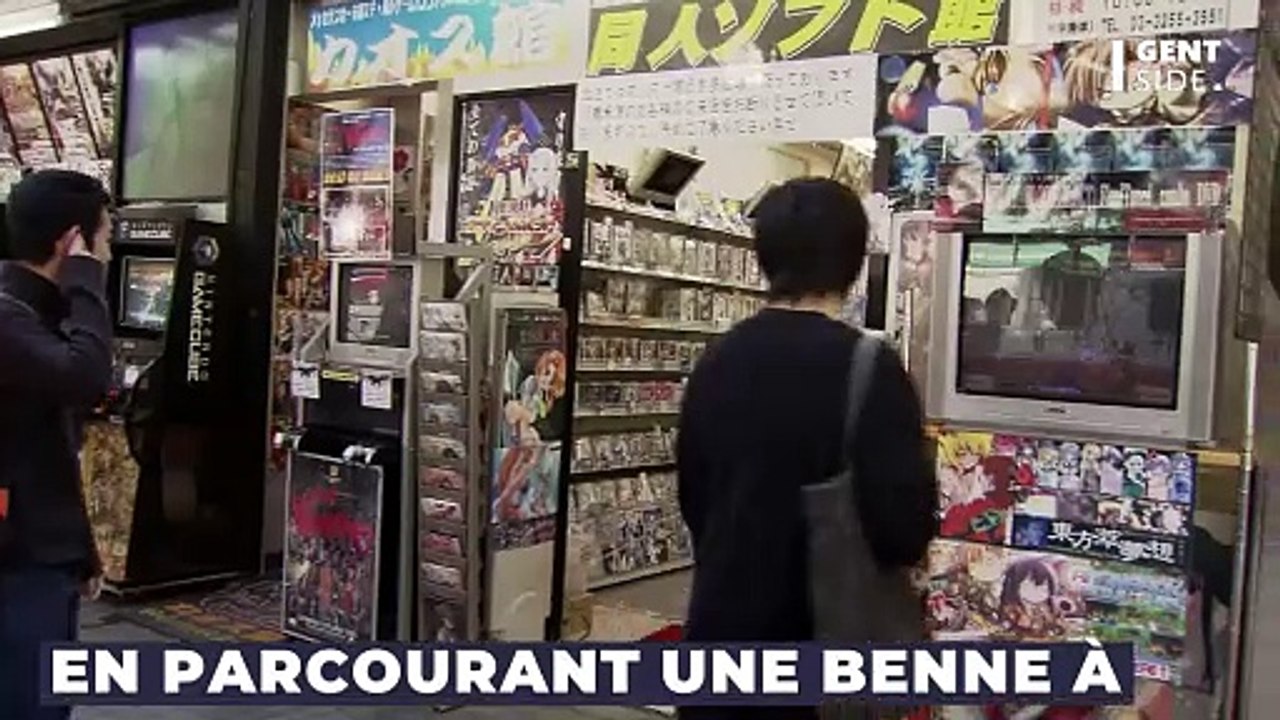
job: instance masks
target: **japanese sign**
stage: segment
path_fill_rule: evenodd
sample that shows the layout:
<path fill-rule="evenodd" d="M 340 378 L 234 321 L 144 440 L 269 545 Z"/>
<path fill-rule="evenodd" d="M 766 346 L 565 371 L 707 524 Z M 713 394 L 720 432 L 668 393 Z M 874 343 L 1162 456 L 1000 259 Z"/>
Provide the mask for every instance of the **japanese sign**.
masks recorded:
<path fill-rule="evenodd" d="M 1015 516 L 1013 523 L 1013 546 L 1035 550 L 1047 550 L 1093 558 L 1154 567 L 1179 568 L 1184 567 L 1188 559 L 1186 555 L 1186 539 L 1177 537 L 1162 537 L 1137 533 L 1085 523 L 1023 516 Z"/>
<path fill-rule="evenodd" d="M 321 92 L 408 81 L 448 78 L 464 74 L 547 64 L 567 59 L 570 41 L 564 0 L 452 0 L 446 3 L 427 0 L 349 0 L 322 4 L 317 2 L 310 7 L 307 68 L 309 92 Z"/>
<path fill-rule="evenodd" d="M 579 143 L 588 148 L 597 143 L 618 141 L 636 143 L 688 142 L 693 143 L 725 139 L 754 139 L 771 142 L 788 142 L 871 136 L 874 125 L 873 107 L 866 101 L 874 92 L 875 57 L 868 55 L 813 60 L 802 64 L 765 65 L 746 72 L 731 68 L 713 68 L 649 74 L 590 78 L 581 83 L 575 109 Z"/>
<path fill-rule="evenodd" d="M 876 126 L 878 135 L 970 133 L 985 130 L 1016 131 L 1082 128 L 1238 125 L 1252 122 L 1257 32 L 1246 30 L 1208 35 L 1187 35 L 1185 40 L 1213 41 L 1214 52 L 1165 58 L 1160 51 L 1152 58 L 1152 41 L 1143 38 L 1099 39 L 1064 42 L 1055 45 L 947 49 L 929 53 L 882 55 L 879 59 Z M 1117 65 L 1123 69 L 1122 91 L 1113 90 Z"/>
<path fill-rule="evenodd" d="M 451 236 L 461 244 L 489 244 L 494 253 L 497 284 L 547 290 L 557 287 L 564 214 L 564 205 L 561 198 L 561 162 L 573 143 L 572 112 L 574 100 L 572 90 L 532 90 L 517 96 L 470 96 L 460 104 L 457 147 L 459 161 L 454 188 L 454 225 Z"/>
<path fill-rule="evenodd" d="M 1126 2 L 1114 0 L 1022 0 L 1010 6 L 1011 22 L 1015 36 L 1013 42 L 1031 44 L 1105 36 L 1129 36 L 1226 30 L 1232 27 L 1249 27 L 1255 23 L 1237 24 L 1230 16 L 1230 0 L 1145 0 L 1141 2 Z M 1256 5 L 1251 11 L 1256 21 L 1257 11 Z"/>
<path fill-rule="evenodd" d="M 831 57 L 853 53 L 908 52 L 959 45 L 982 45 L 1007 41 L 1008 0 L 807 0 L 800 2 L 776 0 L 701 0 L 607 3 L 596 1 L 591 18 L 588 75 L 622 74 Z"/>

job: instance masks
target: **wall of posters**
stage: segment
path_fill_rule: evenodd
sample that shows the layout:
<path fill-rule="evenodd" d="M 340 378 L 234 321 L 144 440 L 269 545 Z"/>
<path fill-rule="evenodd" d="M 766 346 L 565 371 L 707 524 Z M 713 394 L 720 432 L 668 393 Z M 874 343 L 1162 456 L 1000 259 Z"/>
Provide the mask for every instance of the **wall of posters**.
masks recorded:
<path fill-rule="evenodd" d="M 1256 32 L 1240 31 L 1209 36 L 1222 41 L 1212 59 L 1206 51 L 1197 60 L 1159 65 L 1163 71 L 1199 72 L 1203 82 L 1183 93 L 1158 92 L 1154 85 L 1132 82 L 1124 92 L 1112 92 L 1112 39 L 1057 43 L 1050 46 L 951 48 L 923 54 L 881 55 L 879 60 L 876 127 L 878 135 L 963 133 L 987 130 L 1047 130 L 1081 128 L 1228 125 L 1247 124 L 1252 118 Z M 1138 39 L 1124 40 L 1126 74 L 1152 69 L 1137 57 Z M 1202 34 L 1182 39 L 1204 40 Z"/>
<path fill-rule="evenodd" d="M 320 199 L 322 226 L 322 252 L 328 257 L 390 258 L 392 251 L 392 179 L 394 112 L 391 108 L 327 114 L 322 118 L 321 141 L 321 178 Z"/>
<path fill-rule="evenodd" d="M 323 92 L 418 80 L 442 79 L 472 73 L 546 65 L 567 59 L 570 45 L 568 11 L 566 0 L 472 0 L 446 3 L 370 2 L 359 0 L 340 0 L 336 2 L 310 2 L 306 83 L 310 92 Z"/>
<path fill-rule="evenodd" d="M 549 539 L 534 527 L 525 527 L 531 521 L 553 519 L 558 509 L 562 441 L 565 435 L 569 414 L 566 400 L 567 366 L 565 351 L 565 317 L 560 310 L 515 309 L 507 311 L 505 323 L 501 419 L 494 457 L 491 520 L 497 526 L 516 525 L 497 534 L 502 549 L 525 546 Z"/>
<path fill-rule="evenodd" d="M 285 545 L 284 627 L 288 633 L 318 641 L 339 642 L 368 642 L 374 639 L 378 601 L 378 543 L 383 483 L 381 467 L 348 465 L 340 460 L 294 454 L 287 497 L 287 521 Z"/>
<path fill-rule="evenodd" d="M 689 144 L 720 140 L 745 140 L 768 142 L 830 141 L 834 138 L 871 137 L 874 125 L 873 107 L 865 101 L 875 93 L 875 57 L 869 54 L 809 60 L 802 64 L 774 64 L 749 72 L 715 68 L 589 78 L 579 85 L 576 112 L 576 140 L 582 146 L 616 142 L 636 145 Z"/>
<path fill-rule="evenodd" d="M 488 96 L 472 96 L 460 101 L 455 172 L 452 239 L 463 244 L 487 244 L 493 249 L 497 284 L 553 290 L 557 287 L 564 215 L 560 191 L 560 165 L 572 142 L 573 91 L 568 88 Z"/>
<path fill-rule="evenodd" d="M 1008 0 L 896 0 L 890 3 L 871 0 L 837 3 L 809 3 L 799 12 L 781 0 L 690 0 L 683 2 L 606 2 L 595 0 L 591 14 L 588 75 L 623 74 L 793 60 L 805 60 L 858 53 L 909 52 L 961 45 L 1003 44 L 1008 38 Z"/>

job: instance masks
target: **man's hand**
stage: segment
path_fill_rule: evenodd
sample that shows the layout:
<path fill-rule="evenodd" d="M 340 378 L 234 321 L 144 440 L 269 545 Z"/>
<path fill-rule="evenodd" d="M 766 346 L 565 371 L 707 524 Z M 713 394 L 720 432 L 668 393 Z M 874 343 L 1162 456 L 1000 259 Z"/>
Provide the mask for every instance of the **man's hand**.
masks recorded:
<path fill-rule="evenodd" d="M 81 231 L 76 231 L 68 251 L 68 256 L 90 257 L 105 265 L 109 264 L 112 258 L 111 249 L 111 244 L 108 237 L 96 242 L 91 250 Z"/>
<path fill-rule="evenodd" d="M 102 589 L 103 579 L 102 575 L 97 575 L 84 582 L 81 588 L 81 595 L 83 599 L 90 601 L 95 601 L 100 597 Z"/>

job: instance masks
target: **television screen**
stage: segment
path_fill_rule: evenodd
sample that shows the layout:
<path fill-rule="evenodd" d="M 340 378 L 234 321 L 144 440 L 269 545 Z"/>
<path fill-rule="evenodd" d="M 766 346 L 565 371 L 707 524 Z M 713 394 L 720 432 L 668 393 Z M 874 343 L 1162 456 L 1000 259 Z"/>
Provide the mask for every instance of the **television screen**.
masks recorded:
<path fill-rule="evenodd" d="M 957 391 L 963 394 L 1173 410 L 1177 400 L 1187 242 L 1186 237 L 1148 237 L 1095 239 L 1025 236 L 1018 237 L 966 236 L 964 249 Z"/>
<path fill-rule="evenodd" d="M 124 120 L 122 195 L 129 200 L 217 200 L 226 196 L 229 182 L 236 78 L 237 15 L 235 9 L 136 26 L 130 29 Z"/>
<path fill-rule="evenodd" d="M 406 349 L 411 348 L 412 317 L 413 267 L 402 265 L 352 263 L 339 265 L 337 334 L 338 342 L 389 348 Z"/>
<path fill-rule="evenodd" d="M 123 259 L 121 284 L 120 321 L 121 326 L 150 331 L 164 331 L 167 322 L 173 293 L 175 262 L 169 259 L 127 257 Z"/>

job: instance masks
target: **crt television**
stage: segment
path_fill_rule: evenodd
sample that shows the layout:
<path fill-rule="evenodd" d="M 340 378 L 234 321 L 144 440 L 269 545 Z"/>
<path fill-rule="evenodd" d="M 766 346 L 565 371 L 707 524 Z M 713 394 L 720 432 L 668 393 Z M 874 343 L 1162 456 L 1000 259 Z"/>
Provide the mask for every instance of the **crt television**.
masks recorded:
<path fill-rule="evenodd" d="M 417 354 L 418 300 L 421 294 L 419 265 L 411 260 L 374 261 L 356 260 L 335 260 L 331 280 L 331 309 L 329 331 L 330 353 L 335 361 L 349 363 L 393 366 L 404 364 Z"/>
<path fill-rule="evenodd" d="M 166 326 L 173 297 L 175 261 L 171 259 L 127 256 L 122 259 L 120 287 L 120 298 L 117 321 L 122 327 L 157 333 L 162 332 Z"/>
<path fill-rule="evenodd" d="M 1204 441 L 1211 439 L 1217 340 L 1217 302 L 1221 284 L 1222 238 L 1217 234 L 1084 237 L 1045 235 L 950 235 L 938 236 L 927 393 L 928 415 L 939 420 L 980 425 L 1104 434 L 1128 438 Z"/>

